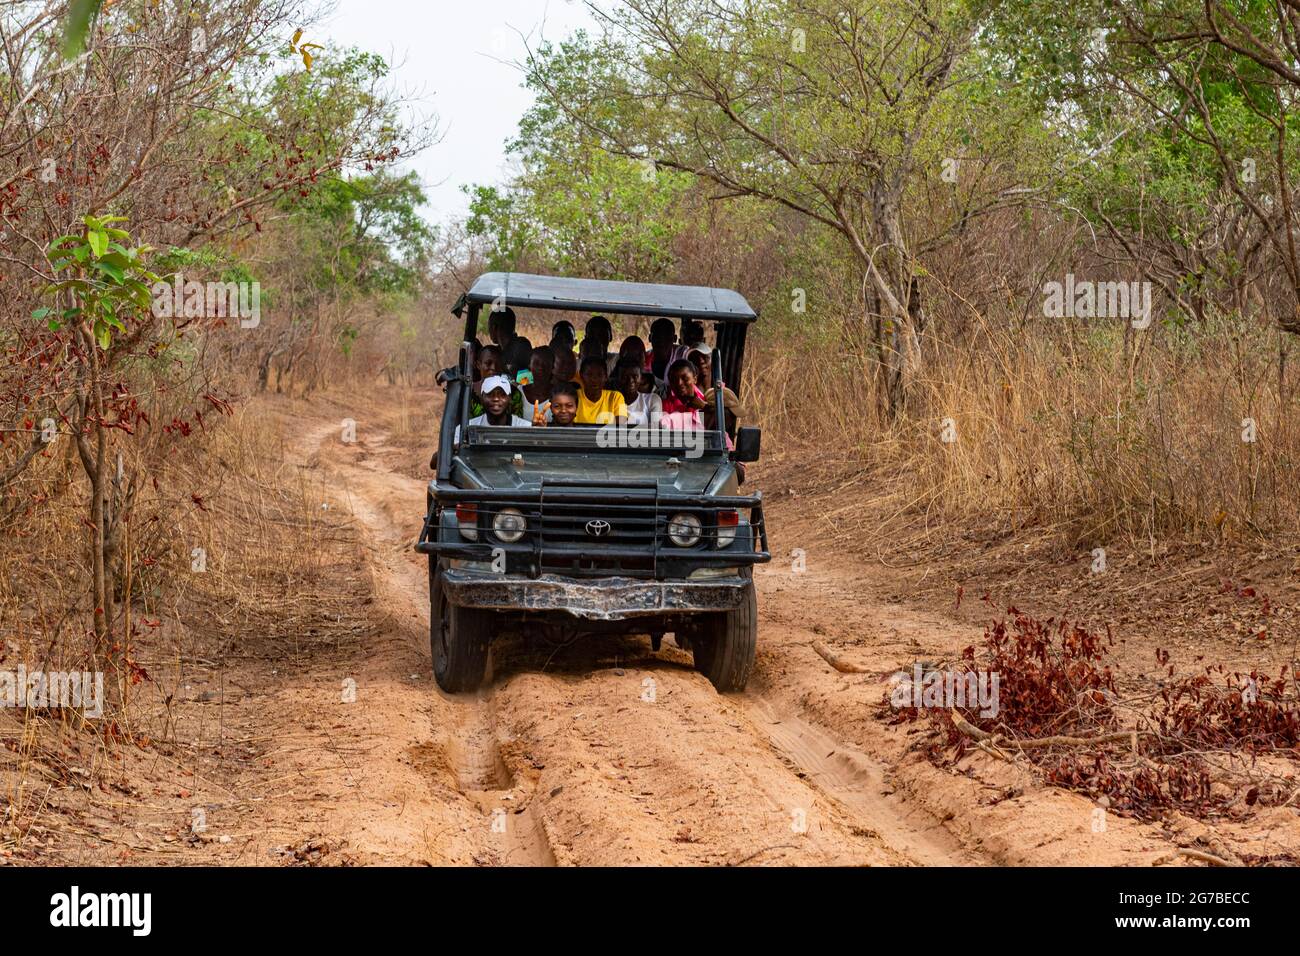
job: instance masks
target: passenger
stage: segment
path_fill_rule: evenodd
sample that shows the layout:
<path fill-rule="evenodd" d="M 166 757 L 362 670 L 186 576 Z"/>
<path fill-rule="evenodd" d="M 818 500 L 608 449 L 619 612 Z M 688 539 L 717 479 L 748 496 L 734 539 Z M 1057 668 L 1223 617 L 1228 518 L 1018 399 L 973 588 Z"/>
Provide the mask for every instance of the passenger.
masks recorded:
<path fill-rule="evenodd" d="M 666 428 L 697 429 L 703 427 L 701 412 L 706 406 L 704 396 L 697 386 L 698 374 L 694 364 L 683 358 L 673 363 L 667 370 L 668 392 L 662 403 L 661 426 Z"/>
<path fill-rule="evenodd" d="M 693 319 L 684 319 L 681 324 L 681 332 L 682 348 L 685 353 L 693 349 L 705 347 L 705 327 L 701 321 Z M 685 354 L 679 357 L 686 357 Z"/>
<path fill-rule="evenodd" d="M 481 416 L 469 419 L 468 425 L 480 425 L 522 427 L 531 427 L 531 420 L 510 414 L 511 396 L 518 394 L 518 390 L 513 388 L 508 378 L 503 375 L 496 375 L 483 381 L 483 400 L 485 411 Z"/>
<path fill-rule="evenodd" d="M 577 358 L 571 349 L 562 344 L 557 348 L 553 343 L 551 347 L 554 357 L 553 375 L 552 379 L 553 383 L 566 382 L 573 382 L 580 385 L 580 381 L 577 375 Z"/>
<path fill-rule="evenodd" d="M 588 337 L 583 340 L 579 350 L 578 359 L 580 366 L 584 364 L 588 358 L 595 358 L 606 363 L 608 370 L 606 344 L 598 338 L 592 338 Z"/>
<path fill-rule="evenodd" d="M 607 373 L 604 358 L 593 354 L 584 358 L 581 368 L 582 387 L 579 393 L 577 423 L 603 425 L 614 423 L 617 419 L 626 419 L 628 412 L 626 401 L 620 392 L 606 389 Z"/>
<path fill-rule="evenodd" d="M 711 430 L 717 428 L 716 417 L 715 396 L 711 371 L 711 352 L 695 349 L 688 354 L 687 358 L 698 370 L 698 386 L 703 392 L 706 406 L 702 414 L 704 427 Z M 724 416 L 728 435 L 734 438 L 738 419 L 744 417 L 744 410 L 738 397 L 731 389 L 723 384 Z"/>
<path fill-rule="evenodd" d="M 565 427 L 574 426 L 579 406 L 579 391 L 577 385 L 571 382 L 565 381 L 555 383 L 551 390 L 550 407 L 550 426 Z"/>
<path fill-rule="evenodd" d="M 670 318 L 658 318 L 651 324 L 649 336 L 651 345 L 651 351 L 647 360 L 647 367 L 654 375 L 657 380 L 665 380 L 668 368 L 674 360 L 673 356 L 676 346 L 677 333 Z"/>
<path fill-rule="evenodd" d="M 495 345 L 485 345 L 479 351 L 476 363 L 477 380 L 474 384 L 470 399 L 470 415 L 474 417 L 484 414 L 485 407 L 482 401 L 482 386 L 489 378 L 503 377 L 502 349 Z M 511 412 L 516 415 L 522 415 L 522 395 L 515 389 L 513 393 L 509 393 Z"/>
<path fill-rule="evenodd" d="M 513 388 L 508 378 L 503 375 L 493 375 L 483 381 L 483 413 L 468 420 L 468 426 L 492 426 L 531 427 L 533 422 L 510 413 L 512 395 L 517 396 L 518 390 Z M 453 441 L 459 444 L 460 438 L 460 429 L 457 425 Z M 437 468 L 435 456 L 431 463 L 432 467 Z"/>
<path fill-rule="evenodd" d="M 593 315 L 585 325 L 584 334 L 584 341 L 595 337 L 604 342 L 607 348 L 612 343 L 613 333 L 612 325 L 606 317 L 599 315 Z"/>
<path fill-rule="evenodd" d="M 641 391 L 642 378 L 648 374 L 633 360 L 619 363 L 616 367 L 615 381 L 627 404 L 627 418 L 629 426 L 639 426 L 646 425 L 657 426 L 662 412 L 662 400 L 653 390 Z"/>
<path fill-rule="evenodd" d="M 488 377 L 499 374 L 503 371 L 503 352 L 497 345 L 487 345 L 475 350 L 474 360 L 475 378 L 479 382 Z"/>
<path fill-rule="evenodd" d="M 621 343 L 618 355 L 618 364 L 626 364 L 633 361 L 639 368 L 647 368 L 646 350 L 644 341 L 638 335 L 629 335 Z"/>
<path fill-rule="evenodd" d="M 523 336 L 517 335 L 503 348 L 503 358 L 505 369 L 512 378 L 521 370 L 529 366 L 531 354 L 533 350 L 530 340 Z"/>
<path fill-rule="evenodd" d="M 490 338 L 493 344 L 504 350 L 516 336 L 516 316 L 512 309 L 507 307 L 499 311 L 490 311 L 488 325 Z"/>
<path fill-rule="evenodd" d="M 588 348 L 588 343 L 594 341 L 600 341 L 607 367 L 612 377 L 612 370 L 617 361 L 618 357 L 609 351 L 613 336 L 612 325 L 606 317 L 599 315 L 593 315 L 586 324 L 580 350 L 581 355 L 584 348 Z"/>
<path fill-rule="evenodd" d="M 563 319 L 556 322 L 552 327 L 551 348 L 558 348 L 560 344 L 567 343 L 568 350 L 572 351 L 576 343 L 576 331 L 572 322 Z"/>
<path fill-rule="evenodd" d="M 540 346 L 533 349 L 530 358 L 528 368 L 531 380 L 521 388 L 521 416 L 531 421 L 535 420 L 535 406 L 539 403 L 543 404 L 544 410 L 549 399 L 554 378 L 554 370 L 555 360 L 553 351 L 547 346 Z"/>
<path fill-rule="evenodd" d="M 458 366 L 452 366 L 441 370 L 435 374 L 435 383 L 446 393 L 450 380 L 456 376 Z M 478 352 L 481 348 L 481 343 L 475 338 L 469 342 L 469 353 L 471 374 L 476 381 L 479 377 L 476 365 Z"/>

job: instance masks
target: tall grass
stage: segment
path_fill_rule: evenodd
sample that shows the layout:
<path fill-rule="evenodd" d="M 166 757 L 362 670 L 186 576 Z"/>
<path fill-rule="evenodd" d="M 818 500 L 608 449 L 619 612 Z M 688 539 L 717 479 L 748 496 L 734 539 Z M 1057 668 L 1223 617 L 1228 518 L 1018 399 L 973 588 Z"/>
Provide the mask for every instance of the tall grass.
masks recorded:
<path fill-rule="evenodd" d="M 786 329 L 760 346 L 746 371 L 746 397 L 766 432 L 764 446 L 862 471 L 864 478 L 844 491 L 867 504 L 889 503 L 900 514 L 925 514 L 939 520 L 992 520 L 1007 528 L 1048 527 L 1072 544 L 1111 540 L 1149 541 L 1158 537 L 1213 542 L 1229 537 L 1291 536 L 1300 531 L 1300 433 L 1294 423 L 1295 388 L 1289 381 L 1282 333 L 1243 319 L 1193 331 L 1158 324 L 1145 332 L 1126 330 L 1122 321 L 1079 323 L 1038 319 L 1026 325 L 1009 314 L 978 320 L 962 338 L 944 334 L 944 321 L 936 321 L 905 413 L 891 420 L 872 399 L 873 357 L 868 348 L 829 344 L 812 326 Z"/>

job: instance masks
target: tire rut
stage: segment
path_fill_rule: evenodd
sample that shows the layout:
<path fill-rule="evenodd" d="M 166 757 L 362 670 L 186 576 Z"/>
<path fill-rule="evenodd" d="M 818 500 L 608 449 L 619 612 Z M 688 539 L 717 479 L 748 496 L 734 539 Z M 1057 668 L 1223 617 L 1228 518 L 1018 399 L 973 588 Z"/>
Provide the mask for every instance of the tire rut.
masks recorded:
<path fill-rule="evenodd" d="M 543 824 L 532 807 L 533 793 L 524 776 L 513 773 L 502 754 L 490 691 L 474 695 L 447 695 L 434 689 L 454 710 L 454 730 L 447 731 L 442 746 L 454 777 L 456 790 L 482 818 L 482 831 L 470 838 L 478 848 L 474 859 L 483 864 L 514 866 L 555 866 L 557 861 Z M 385 435 L 379 433 L 358 443 L 361 456 L 353 462 L 332 459 L 327 463 L 347 491 L 350 508 L 376 546 L 375 573 L 386 579 L 385 591 L 393 599 L 392 626 L 403 641 L 423 642 L 429 611 L 424 558 L 414 555 L 390 508 L 401 508 L 414 481 L 384 468 Z M 332 427 L 326 426 L 312 432 L 309 441 L 319 457 Z"/>
<path fill-rule="evenodd" d="M 533 808 L 533 789 L 511 770 L 503 756 L 495 724 L 491 699 L 475 699 L 464 711 L 464 717 L 450 749 L 459 790 L 483 814 L 488 835 L 483 846 L 495 864 L 510 866 L 556 866 L 557 861 L 544 825 Z"/>
<path fill-rule="evenodd" d="M 886 844 L 916 865 L 983 865 L 988 861 L 964 848 L 961 842 L 926 812 L 905 806 L 889 787 L 887 767 L 865 753 L 842 742 L 820 726 L 794 713 L 782 713 L 771 701 L 751 693 L 744 701 L 749 716 L 758 731 L 766 735 L 773 748 L 815 787 L 838 804 L 861 825 L 874 831 Z"/>

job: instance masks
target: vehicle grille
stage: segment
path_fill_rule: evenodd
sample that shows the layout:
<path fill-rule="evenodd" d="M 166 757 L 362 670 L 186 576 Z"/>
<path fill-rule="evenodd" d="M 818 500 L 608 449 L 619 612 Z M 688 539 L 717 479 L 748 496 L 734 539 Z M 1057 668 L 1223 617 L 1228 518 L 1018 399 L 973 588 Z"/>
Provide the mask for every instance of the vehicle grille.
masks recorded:
<path fill-rule="evenodd" d="M 548 497 L 544 504 L 503 504 L 484 509 L 486 517 L 481 526 L 490 529 L 493 516 L 502 507 L 512 507 L 524 513 L 529 528 L 525 540 L 533 545 L 541 573 L 563 573 L 581 576 L 603 576 L 616 575 L 651 576 L 655 569 L 656 539 L 662 547 L 667 524 L 667 515 L 657 513 L 653 502 L 621 504 L 555 501 Z M 616 553 L 630 550 L 637 553 L 633 555 Z"/>

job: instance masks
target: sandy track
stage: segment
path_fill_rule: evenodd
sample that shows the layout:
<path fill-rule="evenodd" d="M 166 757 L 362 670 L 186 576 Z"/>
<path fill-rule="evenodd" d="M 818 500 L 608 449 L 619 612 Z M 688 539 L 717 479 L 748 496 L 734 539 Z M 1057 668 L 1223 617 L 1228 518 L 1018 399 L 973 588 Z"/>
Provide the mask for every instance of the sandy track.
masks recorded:
<path fill-rule="evenodd" d="M 476 695 L 445 695 L 429 680 L 412 685 L 407 672 L 416 663 L 429 673 L 427 561 L 411 550 L 424 503 L 424 483 L 400 474 L 398 455 L 378 432 L 361 429 L 356 444 L 341 444 L 334 421 L 312 424 L 299 451 L 309 467 L 323 469 L 349 504 L 368 538 L 377 595 L 387 614 L 367 658 L 372 669 L 367 702 L 373 733 L 392 723 L 393 748 L 373 748 L 360 772 L 367 782 L 327 823 L 361 861 L 471 862 L 506 865 L 685 864 L 903 865 L 974 864 L 987 861 L 887 783 L 889 768 L 810 719 L 786 691 L 810 680 L 835 680 L 816 656 L 789 642 L 786 617 L 807 612 L 787 606 L 776 575 L 760 575 L 760 677 L 746 694 L 720 696 L 670 641 L 656 655 L 644 637 L 589 639 L 558 649 L 537 639 L 500 641 L 493 649 L 493 681 Z M 372 802 L 387 803 L 386 789 L 423 793 L 415 820 L 376 829 Z M 410 714 L 412 693 L 426 695 L 419 722 L 388 715 Z M 799 667 L 801 680 L 773 683 L 773 674 Z"/>

